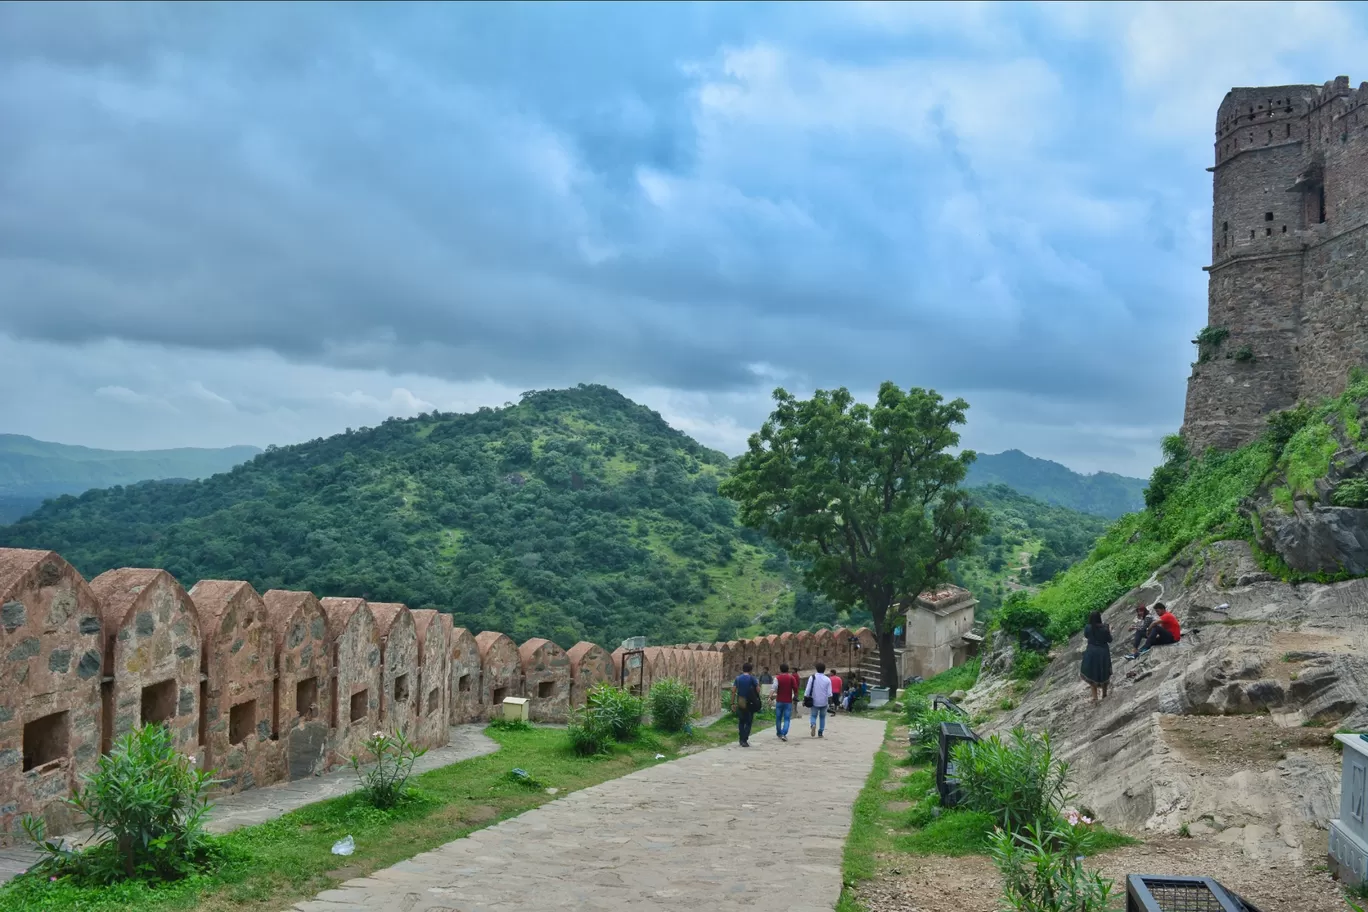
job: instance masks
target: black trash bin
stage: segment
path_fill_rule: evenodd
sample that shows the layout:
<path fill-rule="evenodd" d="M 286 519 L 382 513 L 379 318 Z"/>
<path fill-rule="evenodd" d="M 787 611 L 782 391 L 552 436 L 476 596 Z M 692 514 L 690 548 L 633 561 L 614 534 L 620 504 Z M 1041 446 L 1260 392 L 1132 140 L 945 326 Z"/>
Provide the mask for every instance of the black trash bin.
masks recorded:
<path fill-rule="evenodd" d="M 940 726 L 939 741 L 936 770 L 936 783 L 942 807 L 949 808 L 957 806 L 961 799 L 953 755 L 955 745 L 961 743 L 977 743 L 979 739 L 966 723 L 941 722 Z"/>
<path fill-rule="evenodd" d="M 1209 877 L 1179 877 L 1131 874 L 1127 878 L 1126 912 L 1261 912 L 1258 908 Z"/>

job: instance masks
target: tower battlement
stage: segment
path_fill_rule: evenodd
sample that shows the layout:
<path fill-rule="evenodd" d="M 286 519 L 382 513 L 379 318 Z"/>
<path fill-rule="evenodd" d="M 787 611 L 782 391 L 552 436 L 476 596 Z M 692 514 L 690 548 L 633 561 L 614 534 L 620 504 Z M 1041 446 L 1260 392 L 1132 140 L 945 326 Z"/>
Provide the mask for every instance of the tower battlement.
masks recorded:
<path fill-rule="evenodd" d="M 1183 432 L 1193 450 L 1236 447 L 1259 436 L 1269 413 L 1343 390 L 1350 368 L 1368 360 L 1368 230 L 1368 82 L 1354 90 L 1343 76 L 1323 84 L 1236 88 L 1227 93 L 1217 112 L 1214 148 L 1211 266 L 1205 267 L 1209 275 L 1208 322 L 1188 386 Z"/>

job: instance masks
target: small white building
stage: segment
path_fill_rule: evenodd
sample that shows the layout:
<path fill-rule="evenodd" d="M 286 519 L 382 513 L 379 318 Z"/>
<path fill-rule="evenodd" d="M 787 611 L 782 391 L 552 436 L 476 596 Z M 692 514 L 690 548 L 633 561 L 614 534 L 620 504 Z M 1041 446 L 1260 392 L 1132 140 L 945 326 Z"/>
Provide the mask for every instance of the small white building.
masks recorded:
<path fill-rule="evenodd" d="M 1338 734 L 1334 736 L 1342 747 L 1342 773 L 1339 817 L 1331 821 L 1329 839 L 1329 867 L 1332 874 L 1347 886 L 1355 886 L 1368 882 L 1368 823 L 1365 819 L 1365 807 L 1368 803 L 1368 742 L 1359 734 Z"/>
<path fill-rule="evenodd" d="M 938 590 L 924 593 L 916 598 L 906 612 L 901 660 L 902 681 L 917 676 L 927 679 L 963 664 L 975 652 L 981 639 L 973 635 L 976 601 L 968 590 L 950 584 Z"/>

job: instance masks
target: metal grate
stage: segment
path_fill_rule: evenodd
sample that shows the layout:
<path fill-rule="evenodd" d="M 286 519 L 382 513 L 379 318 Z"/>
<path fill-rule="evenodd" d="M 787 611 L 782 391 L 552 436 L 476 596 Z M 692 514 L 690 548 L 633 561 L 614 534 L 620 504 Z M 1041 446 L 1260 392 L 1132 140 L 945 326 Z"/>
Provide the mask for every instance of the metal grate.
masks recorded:
<path fill-rule="evenodd" d="M 1148 875 L 1129 875 L 1127 879 L 1127 912 L 1260 912 L 1257 908 L 1237 895 L 1228 891 L 1217 882 L 1209 878 L 1193 877 L 1168 877 Z"/>

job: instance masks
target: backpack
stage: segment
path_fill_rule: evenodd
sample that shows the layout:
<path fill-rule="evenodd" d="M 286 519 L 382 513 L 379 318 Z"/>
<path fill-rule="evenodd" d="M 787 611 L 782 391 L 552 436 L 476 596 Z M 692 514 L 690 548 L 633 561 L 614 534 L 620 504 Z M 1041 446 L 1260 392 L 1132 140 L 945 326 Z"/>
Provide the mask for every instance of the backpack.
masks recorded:
<path fill-rule="evenodd" d="M 749 688 L 744 692 L 738 688 L 738 700 L 740 704 L 739 709 L 749 712 L 758 712 L 762 709 L 757 679 L 751 675 L 746 675 L 749 679 Z"/>

